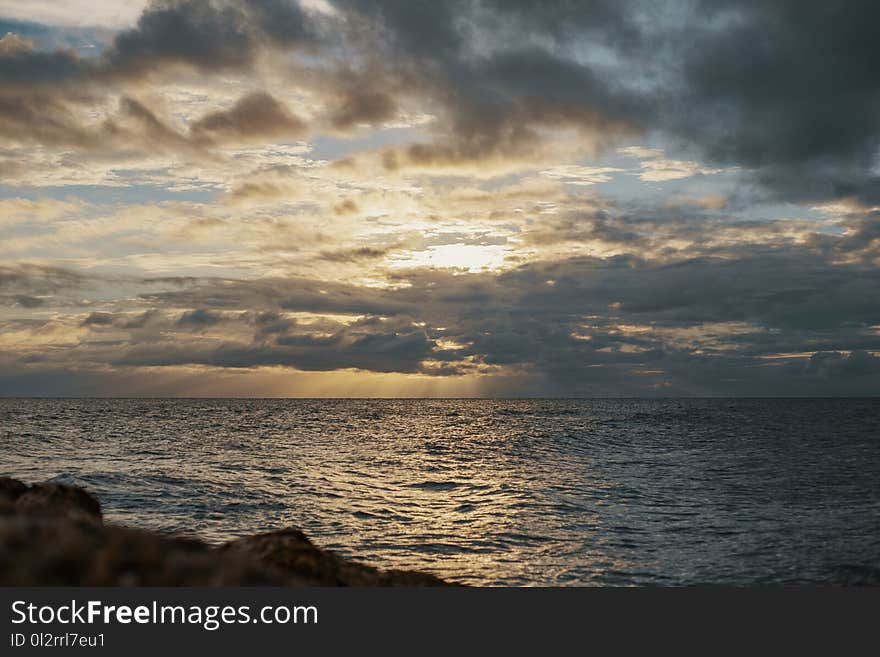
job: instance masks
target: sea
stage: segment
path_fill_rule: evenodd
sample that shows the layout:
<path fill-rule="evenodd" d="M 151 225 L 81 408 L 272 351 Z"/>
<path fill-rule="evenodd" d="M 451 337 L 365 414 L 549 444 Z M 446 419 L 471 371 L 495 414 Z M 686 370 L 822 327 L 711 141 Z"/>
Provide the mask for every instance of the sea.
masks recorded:
<path fill-rule="evenodd" d="M 260 399 L 0 399 L 0 473 L 33 483 L 50 480 L 81 485 L 101 499 L 107 521 L 197 537 L 216 544 L 241 536 L 291 526 L 302 528 L 316 544 L 378 567 L 424 570 L 456 582 L 482 586 L 833 585 L 880 585 L 880 399 L 346 400 Z"/>

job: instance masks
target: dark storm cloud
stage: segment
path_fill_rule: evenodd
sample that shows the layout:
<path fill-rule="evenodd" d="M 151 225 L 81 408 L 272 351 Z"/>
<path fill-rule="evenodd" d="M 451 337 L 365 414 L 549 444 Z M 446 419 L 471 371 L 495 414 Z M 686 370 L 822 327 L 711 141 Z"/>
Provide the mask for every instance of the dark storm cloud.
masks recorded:
<path fill-rule="evenodd" d="M 282 350 L 282 356 L 299 369 L 318 371 L 331 369 L 356 368 L 379 372 L 419 372 L 421 361 L 431 353 L 432 345 L 423 333 L 412 329 L 406 333 L 370 333 L 352 336 L 349 340 L 345 333 L 326 338 L 315 338 L 292 336 L 279 338 L 277 344 Z"/>
<path fill-rule="evenodd" d="M 876 200 L 880 194 L 880 180 L 873 170 L 880 143 L 880 80 L 876 73 L 880 60 L 875 27 L 880 19 L 880 5 L 872 1 L 806 3 L 793 1 L 741 3 L 718 0 L 704 0 L 690 19 L 691 27 L 681 61 L 682 76 L 676 114 L 671 115 L 675 131 L 700 147 L 715 161 L 757 168 L 757 179 L 787 198 L 822 198 L 846 196 L 864 196 Z"/>
<path fill-rule="evenodd" d="M 249 61 L 252 45 L 252 37 L 248 31 L 245 17 L 240 8 L 233 5 L 222 6 L 205 0 L 156 2 L 147 9 L 140 18 L 136 27 L 118 34 L 108 55 L 111 70 L 126 72 L 149 71 L 157 66 L 175 63 L 187 64 L 206 71 L 241 67 Z"/>
<path fill-rule="evenodd" d="M 0 60 L 0 77 L 5 87 L 29 90 L 4 98 L 0 110 L 8 135 L 28 124 L 36 141 L 88 145 L 66 109 L 69 97 L 59 97 L 57 89 L 103 84 L 165 69 L 170 63 L 188 66 L 206 73 L 250 69 L 257 54 L 268 48 L 300 48 L 325 55 L 331 68 L 343 51 L 353 60 L 322 79 L 333 105 L 327 109 L 327 126 L 345 129 L 360 123 L 376 123 L 393 117 L 401 101 L 418 97 L 440 115 L 432 141 L 387 152 L 387 167 L 449 165 L 492 157 L 529 157 L 550 128 L 584 129 L 600 148 L 623 136 L 658 129 L 714 162 L 747 168 L 754 180 L 785 199 L 823 199 L 853 196 L 873 204 L 880 196 L 880 180 L 875 169 L 880 141 L 880 87 L 874 29 L 880 15 L 876 2 L 815 2 L 736 3 L 723 0 L 651 4 L 624 2 L 575 3 L 565 0 L 537 3 L 476 0 L 441 2 L 381 2 L 377 0 L 335 0 L 335 17 L 306 11 L 293 0 L 170 0 L 149 5 L 134 28 L 119 33 L 100 58 L 83 59 L 70 51 L 31 50 L 17 42 Z M 283 113 L 269 95 L 243 98 L 244 106 L 204 118 L 196 129 L 268 137 L 284 129 L 299 131 L 298 120 Z M 598 61 L 583 57 L 590 48 L 605 49 Z M 255 130 L 238 126 L 257 116 Z"/>
<path fill-rule="evenodd" d="M 495 152 L 511 155 L 534 144 L 535 127 L 582 126 L 610 139 L 635 131 L 660 129 L 713 162 L 746 168 L 755 181 L 785 200 L 814 200 L 855 196 L 872 205 L 880 199 L 880 179 L 876 170 L 880 137 L 880 79 L 876 74 L 880 61 L 874 27 L 880 18 L 880 7 L 871 1 L 807 3 L 793 1 L 744 3 L 727 1 L 644 3 L 501 2 L 393 3 L 364 0 L 338 2 L 339 7 L 373 20 L 387 36 L 402 73 L 427 87 L 424 92 L 447 110 L 446 132 L 437 142 L 386 155 L 389 168 L 397 168 L 410 159 L 421 164 L 466 160 Z M 590 65 L 573 55 L 576 44 L 599 44 L 612 54 L 603 65 Z"/>
<path fill-rule="evenodd" d="M 196 309 L 196 310 L 185 312 L 176 322 L 177 326 L 182 327 L 201 329 L 217 325 L 223 321 L 223 317 L 221 314 L 204 309 Z"/>
<path fill-rule="evenodd" d="M 110 50 L 106 53 L 107 69 L 113 74 L 128 74 L 152 71 L 167 64 L 183 64 L 208 72 L 246 67 L 266 40 L 277 45 L 292 46 L 311 39 L 309 19 L 296 2 L 285 0 L 249 0 L 245 3 L 226 0 L 157 0 L 145 10 L 135 27 L 117 35 Z"/>
<path fill-rule="evenodd" d="M 93 61 L 83 59 L 71 50 L 35 50 L 31 41 L 11 32 L 0 38 L 0 136 L 12 141 L 32 141 L 51 146 L 70 146 L 83 149 L 94 147 L 96 135 L 82 124 L 75 111 L 77 107 L 93 103 L 97 97 L 92 90 L 92 81 L 97 69 Z"/>
<path fill-rule="evenodd" d="M 35 29 L 31 24 L 11 24 L 0 48 L 0 78 L 7 84 L 21 83 L 30 86 L 48 83 L 83 82 L 110 82 L 163 70 L 170 65 L 183 65 L 206 73 L 247 69 L 260 51 L 270 46 L 289 48 L 308 45 L 317 39 L 318 20 L 306 13 L 295 0 L 154 0 L 142 13 L 136 26 L 116 34 L 108 48 L 98 57 L 84 59 L 71 50 L 38 50 L 21 46 L 23 42 L 18 33 L 26 35 Z"/>
<path fill-rule="evenodd" d="M 501 276 L 502 281 L 522 291 L 535 314 L 566 307 L 579 308 L 581 312 L 607 314 L 610 304 L 618 304 L 619 315 L 628 321 L 668 323 L 672 326 L 691 325 L 713 322 L 748 322 L 776 329 L 840 329 L 853 324 L 865 327 L 880 322 L 880 298 L 871 292 L 880 282 L 880 276 L 874 266 L 831 264 L 819 254 L 797 248 L 773 248 L 769 249 L 751 249 L 734 258 L 697 257 L 665 264 L 625 255 L 605 259 L 581 258 L 524 267 Z M 547 280 L 555 281 L 548 290 Z"/>
<path fill-rule="evenodd" d="M 33 50 L 31 42 L 13 33 L 8 33 L 0 39 L 0 78 L 7 90 L 19 87 L 29 88 L 70 83 L 84 80 L 95 71 L 93 64 L 81 58 L 71 51 L 60 50 L 51 52 Z"/>
<path fill-rule="evenodd" d="M 568 0 L 551 0 L 547 2 L 534 2 L 530 0 L 484 0 L 483 4 L 488 12 L 495 14 L 497 20 L 510 22 L 519 30 L 525 32 L 531 30 L 560 39 L 568 37 L 578 38 L 585 30 L 597 41 L 623 48 L 635 48 L 644 38 L 633 4 L 617 0 L 597 0 L 587 3 Z"/>
<path fill-rule="evenodd" d="M 584 66 L 539 49 L 525 49 L 498 54 L 487 61 L 457 65 L 451 72 L 456 77 L 449 81 L 450 88 L 445 90 L 444 97 L 450 100 L 449 134 L 438 142 L 411 146 L 403 152 L 412 163 L 420 165 L 444 164 L 479 160 L 490 156 L 525 157 L 541 142 L 540 129 L 573 127 L 585 130 L 603 146 L 626 134 L 634 134 L 641 119 L 640 100 L 618 90 Z"/>
<path fill-rule="evenodd" d="M 638 33 L 623 3 L 573 3 L 564 1 L 541 3 L 539 10 L 524 3 L 504 3 L 463 1 L 390 3 L 371 0 L 341 0 L 335 4 L 365 33 L 385 49 L 384 61 L 393 76 L 405 81 L 405 88 L 421 92 L 442 115 L 434 141 L 387 153 L 384 160 L 389 170 L 410 163 L 420 166 L 442 166 L 493 157 L 526 158 L 539 142 L 541 129 L 575 128 L 587 131 L 598 143 L 638 130 L 648 115 L 643 99 L 627 91 L 619 78 L 605 76 L 586 63 L 576 60 L 553 42 L 575 33 L 578 39 L 596 44 L 630 43 L 638 40 Z"/>
<path fill-rule="evenodd" d="M 259 30 L 270 42 L 279 47 L 303 46 L 313 47 L 319 39 L 327 39 L 333 37 L 324 33 L 326 27 L 320 16 L 304 10 L 298 0 L 250 0 L 245 8 Z"/>
<path fill-rule="evenodd" d="M 106 356 L 108 364 L 119 366 L 152 366 L 201 365 L 217 367 L 250 368 L 261 366 L 286 366 L 308 371 L 324 371 L 353 368 L 378 372 L 419 372 L 421 361 L 431 353 L 432 345 L 424 333 L 410 327 L 408 331 L 364 331 L 356 325 L 341 329 L 330 335 L 315 335 L 307 334 L 289 335 L 284 331 L 273 340 L 254 343 L 234 342 L 211 344 L 196 342 L 184 345 L 164 342 L 131 346 L 117 344 Z"/>
<path fill-rule="evenodd" d="M 28 48 L 0 49 L 6 56 L 0 59 L 0 73 L 5 81 L 33 83 L 77 81 L 89 75 L 96 81 L 106 81 L 155 72 L 176 64 L 191 67 L 206 73 L 246 69 L 260 51 L 270 46 L 289 48 L 310 44 L 317 38 L 318 20 L 306 13 L 295 0 L 155 0 L 144 10 L 135 27 L 117 33 L 108 48 L 97 58 L 81 58 L 72 50 L 45 51 Z M 2 39 L 8 43 L 21 40 L 16 33 L 27 34 L 35 29 L 29 24 L 9 24 L 11 34 Z"/>

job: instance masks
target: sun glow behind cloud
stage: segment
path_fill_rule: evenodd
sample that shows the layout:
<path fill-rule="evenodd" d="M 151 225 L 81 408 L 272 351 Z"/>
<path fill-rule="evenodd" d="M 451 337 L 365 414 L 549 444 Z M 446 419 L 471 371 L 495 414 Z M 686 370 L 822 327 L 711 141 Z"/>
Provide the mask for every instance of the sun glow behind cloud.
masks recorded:
<path fill-rule="evenodd" d="M 392 268 L 413 268 L 424 267 L 461 270 L 469 272 L 476 272 L 501 269 L 505 263 L 505 258 L 512 254 L 511 248 L 504 246 L 494 245 L 446 244 L 442 245 L 431 246 L 421 251 L 409 251 L 393 257 L 389 263 Z"/>

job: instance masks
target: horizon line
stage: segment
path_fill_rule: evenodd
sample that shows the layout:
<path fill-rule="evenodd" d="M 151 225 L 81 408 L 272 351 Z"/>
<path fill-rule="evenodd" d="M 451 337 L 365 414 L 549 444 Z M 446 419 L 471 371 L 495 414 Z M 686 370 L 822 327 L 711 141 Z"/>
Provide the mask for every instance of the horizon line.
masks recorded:
<path fill-rule="evenodd" d="M 880 395 L 829 395 L 825 396 L 805 395 L 790 395 L 786 396 L 774 395 L 693 395 L 671 396 L 487 396 L 483 397 L 473 396 L 462 397 L 450 396 L 377 396 L 373 397 L 343 396 L 338 397 L 278 396 L 139 396 L 76 396 L 66 395 L 12 396 L 0 395 L 0 400 L 165 400 L 244 400 L 341 401 L 445 401 L 586 401 L 631 400 L 657 401 L 666 400 L 809 400 L 826 399 L 855 400 L 880 400 Z"/>

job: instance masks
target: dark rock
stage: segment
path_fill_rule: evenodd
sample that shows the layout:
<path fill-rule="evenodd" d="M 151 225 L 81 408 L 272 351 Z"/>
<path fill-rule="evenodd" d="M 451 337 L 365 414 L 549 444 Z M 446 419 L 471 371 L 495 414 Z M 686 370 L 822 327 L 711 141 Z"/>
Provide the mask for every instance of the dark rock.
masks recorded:
<path fill-rule="evenodd" d="M 218 586 L 304 584 L 292 577 L 284 578 L 267 568 L 233 556 L 224 557 L 204 544 L 191 541 L 178 541 L 144 531 L 104 525 L 63 516 L 17 514 L 0 516 L 0 584 L 7 586 L 178 586 Z"/>
<path fill-rule="evenodd" d="M 17 498 L 27 491 L 29 487 L 21 481 L 7 477 L 0 477 L 0 500 L 6 501 L 11 503 L 15 502 Z"/>
<path fill-rule="evenodd" d="M 57 484 L 41 484 L 29 487 L 13 479 L 0 479 L 0 586 L 246 586 L 269 585 L 296 586 L 422 586 L 447 584 L 443 580 L 423 573 L 402 571 L 384 571 L 347 560 L 316 546 L 299 530 L 289 529 L 240 539 L 216 548 L 198 540 L 171 537 L 156 533 L 101 523 L 100 503 L 83 489 Z"/>
<path fill-rule="evenodd" d="M 333 553 L 317 547 L 298 529 L 291 528 L 243 538 L 226 544 L 219 549 L 223 552 L 241 555 L 259 563 L 275 568 L 281 572 L 306 576 L 317 585 L 332 586 L 442 586 L 448 583 L 432 575 L 414 571 L 383 571 L 376 568 L 341 558 Z"/>
<path fill-rule="evenodd" d="M 38 514 L 63 515 L 74 517 L 82 517 L 101 522 L 101 503 L 93 496 L 81 488 L 54 483 L 44 483 L 32 486 L 18 496 L 15 502 L 16 507 L 25 513 Z"/>

